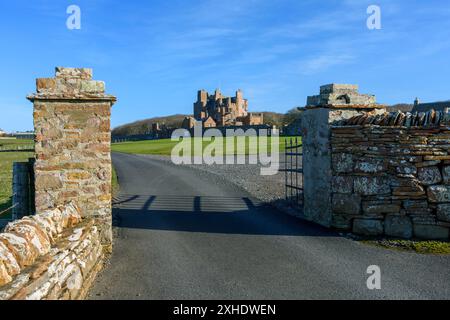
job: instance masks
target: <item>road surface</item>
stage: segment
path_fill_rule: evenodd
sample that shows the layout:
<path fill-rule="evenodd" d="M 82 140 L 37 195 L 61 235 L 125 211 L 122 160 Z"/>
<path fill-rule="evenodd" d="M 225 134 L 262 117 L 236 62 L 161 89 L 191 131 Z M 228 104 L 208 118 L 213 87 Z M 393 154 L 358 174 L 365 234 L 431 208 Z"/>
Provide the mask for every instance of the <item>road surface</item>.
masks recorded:
<path fill-rule="evenodd" d="M 430 256 L 395 251 L 369 246 L 347 239 L 325 229 L 289 216 L 260 203 L 238 188 L 223 181 L 217 181 L 211 174 L 138 155 L 113 154 L 113 161 L 119 177 L 121 192 L 114 207 L 116 234 L 113 254 L 107 267 L 98 278 L 90 294 L 90 299 L 384 299 L 407 299 L 450 298 L 450 256 Z M 368 277 L 367 268 L 375 264 L 381 268 L 381 290 L 368 290 L 366 282 Z"/>

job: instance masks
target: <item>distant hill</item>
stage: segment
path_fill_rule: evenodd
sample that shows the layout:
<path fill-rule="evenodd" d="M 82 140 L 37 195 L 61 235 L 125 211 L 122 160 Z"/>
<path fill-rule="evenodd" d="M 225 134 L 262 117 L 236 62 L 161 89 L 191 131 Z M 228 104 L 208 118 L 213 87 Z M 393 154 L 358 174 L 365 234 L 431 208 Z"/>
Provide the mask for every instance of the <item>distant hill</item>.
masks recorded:
<path fill-rule="evenodd" d="M 284 122 L 284 118 L 285 114 L 273 112 L 262 112 L 264 116 L 264 124 L 274 126 L 274 125 L 278 127 L 282 126 Z"/>
<path fill-rule="evenodd" d="M 176 115 L 167 116 L 163 117 L 158 117 L 135 121 L 135 122 L 127 124 L 117 127 L 112 130 L 112 135 L 117 136 L 124 136 L 146 134 L 152 131 L 152 124 L 155 123 L 164 124 L 170 128 L 177 128 L 181 127 L 184 118 L 191 115 L 176 114 Z M 275 125 L 278 127 L 284 125 L 285 115 L 281 113 L 269 112 L 263 112 L 264 116 L 264 124 Z"/>
<path fill-rule="evenodd" d="M 176 128 L 180 127 L 185 117 L 190 116 L 190 115 L 177 114 L 175 115 L 160 117 L 151 118 L 137 121 L 117 127 L 112 130 L 112 135 L 117 136 L 124 136 L 133 135 L 146 134 L 152 131 L 152 124 L 155 123 L 165 124 L 168 127 Z"/>
<path fill-rule="evenodd" d="M 124 136 L 146 134 L 152 131 L 152 124 L 155 123 L 164 124 L 170 128 L 177 128 L 181 127 L 184 118 L 193 115 L 177 114 L 169 116 L 151 118 L 137 121 L 114 128 L 112 132 L 113 136 Z M 272 126 L 274 125 L 279 128 L 285 125 L 289 125 L 301 117 L 302 111 L 296 107 L 283 114 L 284 113 L 268 112 L 262 112 L 264 115 L 264 123 Z M 413 104 L 395 104 L 386 108 L 388 112 L 396 111 L 409 112 L 413 109 Z"/>
<path fill-rule="evenodd" d="M 389 106 L 387 107 L 387 111 L 398 111 L 407 112 L 411 112 L 414 106 L 413 104 L 394 104 L 396 105 Z"/>

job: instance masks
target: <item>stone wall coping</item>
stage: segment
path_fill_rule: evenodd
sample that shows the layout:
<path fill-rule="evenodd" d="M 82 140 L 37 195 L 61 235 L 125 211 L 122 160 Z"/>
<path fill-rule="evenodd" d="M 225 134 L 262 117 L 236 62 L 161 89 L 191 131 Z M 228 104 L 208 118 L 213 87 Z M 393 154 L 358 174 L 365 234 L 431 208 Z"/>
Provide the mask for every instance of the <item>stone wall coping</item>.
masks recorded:
<path fill-rule="evenodd" d="M 84 102 L 90 102 L 88 101 L 97 102 L 109 102 L 113 104 L 117 102 L 117 98 L 113 95 L 97 94 L 80 94 L 76 95 L 56 94 L 31 94 L 26 97 L 30 102 L 39 101 L 47 101 L 64 102 L 76 100 L 80 100 Z"/>
<path fill-rule="evenodd" d="M 343 126 L 366 125 L 372 125 L 390 127 L 422 127 L 427 128 L 445 126 L 450 125 L 450 113 L 432 110 L 426 112 L 416 113 L 406 112 L 406 113 L 399 111 L 389 112 L 385 112 L 382 114 L 359 114 L 351 118 L 343 120 L 339 123 L 335 123 Z"/>
<path fill-rule="evenodd" d="M 75 226 L 65 229 L 56 240 L 49 252 L 45 255 L 38 257 L 34 264 L 24 268 L 12 281 L 0 287 L 0 301 L 7 300 L 81 300 L 85 299 L 96 276 L 103 266 L 104 253 L 100 241 L 98 229 L 94 219 L 86 218 Z"/>
<path fill-rule="evenodd" d="M 305 106 L 305 109 L 309 109 L 307 110 L 314 109 L 384 109 L 388 108 L 384 105 L 378 104 L 357 105 L 352 105 L 344 104 L 340 105 L 336 104 L 331 104 L 326 105 L 317 105 L 319 106 L 309 105 Z"/>
<path fill-rule="evenodd" d="M 82 220 L 80 209 L 72 202 L 62 207 L 53 209 L 31 216 L 27 216 L 19 220 L 8 223 L 3 233 L 0 233 L 0 287 L 9 283 L 27 267 L 33 265 L 38 258 L 47 254 L 65 229 L 73 227 L 79 224 Z"/>
<path fill-rule="evenodd" d="M 376 128 L 390 130 L 450 130 L 450 126 L 448 125 L 443 125 L 419 126 L 410 127 L 402 126 L 388 126 L 372 125 L 368 124 L 366 125 L 331 125 L 331 129 L 335 130 L 335 129 L 339 130 L 340 129 L 344 130 L 349 129 L 367 129 Z"/>
<path fill-rule="evenodd" d="M 55 78 L 36 78 L 36 93 L 27 96 L 27 99 L 33 102 L 37 100 L 41 100 L 46 101 L 50 100 L 57 101 L 67 101 L 74 100 L 84 102 L 88 101 L 116 103 L 116 96 L 105 94 L 105 82 L 92 79 L 93 72 L 92 69 L 86 68 L 73 68 L 55 67 Z"/>

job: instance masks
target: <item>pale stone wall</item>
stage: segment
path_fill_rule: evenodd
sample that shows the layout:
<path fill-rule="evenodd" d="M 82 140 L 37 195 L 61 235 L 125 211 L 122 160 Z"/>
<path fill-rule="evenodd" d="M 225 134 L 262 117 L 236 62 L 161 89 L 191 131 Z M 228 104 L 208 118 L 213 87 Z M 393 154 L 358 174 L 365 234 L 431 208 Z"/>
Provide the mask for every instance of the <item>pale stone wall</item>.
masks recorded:
<path fill-rule="evenodd" d="M 56 78 L 37 79 L 37 93 L 28 97 L 34 104 L 34 123 L 36 135 L 35 148 L 36 156 L 35 171 L 36 211 L 40 212 L 63 205 L 70 201 L 74 201 L 81 210 L 84 217 L 94 217 L 101 232 L 102 243 L 107 247 L 111 246 L 112 239 L 111 228 L 111 194 L 110 117 L 111 107 L 116 100 L 115 97 L 105 94 L 105 86 L 103 82 L 92 80 L 92 69 L 56 68 Z"/>
<path fill-rule="evenodd" d="M 359 89 L 358 85 L 340 84 L 328 84 L 320 87 L 320 94 L 315 96 L 309 96 L 307 99 L 307 105 L 310 106 L 340 105 L 372 105 L 376 103 L 376 97 L 373 95 L 363 94 L 359 94 L 358 89 Z"/>
<path fill-rule="evenodd" d="M 330 129 L 332 125 L 344 120 L 366 113 L 375 115 L 385 111 L 384 107 L 376 105 L 367 105 L 365 106 L 330 106 L 307 108 L 302 115 L 302 120 L 301 124 L 302 132 L 303 158 L 303 182 L 304 210 L 303 214 L 305 219 L 315 222 L 327 227 L 332 226 L 331 189 L 332 174 L 331 169 L 331 158 Z"/>
<path fill-rule="evenodd" d="M 331 128 L 332 176 L 332 197 L 333 227 L 364 235 L 377 236 L 384 235 L 402 238 L 448 239 L 450 226 L 450 115 L 432 111 L 428 114 L 418 115 L 395 113 L 374 117 L 366 114 L 349 120 L 345 125 Z M 373 125 L 380 122 L 385 125 Z"/>
<path fill-rule="evenodd" d="M 75 204 L 71 203 L 63 207 L 50 210 L 12 222 L 5 229 L 5 233 L 0 234 L 0 300 L 6 300 L 83 299 L 98 272 L 102 268 L 103 256 L 103 248 L 100 241 L 100 234 L 92 218 L 82 219 L 81 211 Z"/>

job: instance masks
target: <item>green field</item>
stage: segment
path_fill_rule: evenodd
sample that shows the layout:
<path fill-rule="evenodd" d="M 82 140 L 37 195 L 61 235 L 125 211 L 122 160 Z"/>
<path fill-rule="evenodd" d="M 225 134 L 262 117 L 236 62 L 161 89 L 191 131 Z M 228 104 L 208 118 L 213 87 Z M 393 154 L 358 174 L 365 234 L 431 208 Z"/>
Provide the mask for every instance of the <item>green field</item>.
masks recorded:
<path fill-rule="evenodd" d="M 171 139 L 163 139 L 159 140 L 153 140 L 139 141 L 116 143 L 112 144 L 112 150 L 118 152 L 137 154 L 168 155 L 167 156 L 171 155 L 171 150 L 179 143 L 176 141 L 171 141 Z M 250 143 L 251 138 L 246 137 L 245 144 L 245 148 L 243 152 L 241 148 L 238 153 L 237 142 L 237 138 L 233 137 L 222 138 L 223 154 L 227 155 L 234 154 L 256 154 L 258 151 L 258 143 Z M 285 139 L 296 138 L 301 142 L 301 137 L 280 137 L 279 142 L 279 151 L 285 151 Z M 186 142 L 190 143 L 192 151 L 195 142 L 203 138 L 186 138 Z M 234 143 L 234 153 L 226 148 L 227 143 Z M 268 138 L 267 149 L 271 152 L 271 138 Z M 211 141 L 202 141 L 203 149 L 211 143 Z M 234 142 L 229 141 L 234 139 Z"/>
<path fill-rule="evenodd" d="M 34 141 L 32 140 L 24 139 L 6 138 L 0 138 L 0 147 L 4 147 L 9 146 L 13 147 L 17 146 L 30 145 L 34 145 Z"/>
<path fill-rule="evenodd" d="M 29 157 L 30 158 L 35 155 L 31 152 L 0 152 L 0 212 L 2 212 L 8 208 L 12 205 L 12 174 L 13 162 L 23 161 L 27 162 Z M 1 215 L 0 214 L 0 218 L 9 218 L 11 215 L 11 210 L 9 210 Z"/>

